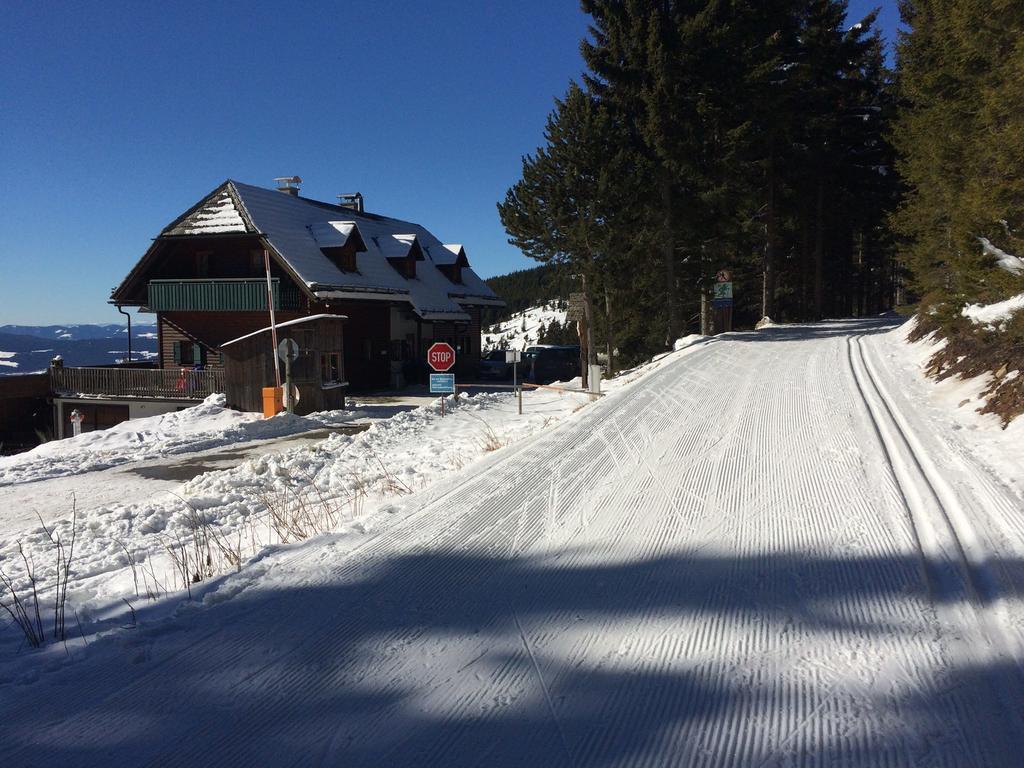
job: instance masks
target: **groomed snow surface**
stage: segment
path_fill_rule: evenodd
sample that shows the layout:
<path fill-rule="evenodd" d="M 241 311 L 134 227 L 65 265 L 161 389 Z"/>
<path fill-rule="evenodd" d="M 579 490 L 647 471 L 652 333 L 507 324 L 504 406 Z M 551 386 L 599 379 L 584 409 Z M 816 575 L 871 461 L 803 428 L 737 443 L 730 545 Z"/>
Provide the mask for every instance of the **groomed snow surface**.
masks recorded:
<path fill-rule="evenodd" d="M 1008 433 L 948 406 L 935 385 L 922 380 L 918 356 L 891 319 L 774 327 L 694 342 L 617 381 L 608 395 L 586 406 L 581 396 L 534 392 L 521 419 L 507 394 L 465 400 L 442 422 L 434 406 L 398 416 L 358 436 L 342 436 L 191 481 L 178 494 L 221 524 L 258 514 L 256 489 L 314 482 L 327 495 L 351 499 L 353 475 L 370 475 L 376 455 L 385 466 L 363 504 L 326 536 L 264 549 L 239 571 L 193 586 L 192 599 L 137 600 L 134 622 L 100 586 L 80 585 L 91 601 L 84 640 L 16 654 L 8 642 L 0 668 L 0 744 L 10 765 L 683 766 L 1017 766 L 1023 749 L 1024 519 L 1019 464 L 979 459 L 979 446 L 996 446 Z M 115 516 L 95 514 L 97 540 L 122 527 L 141 550 L 154 519 L 174 526 L 175 515 L 141 502 Z"/>

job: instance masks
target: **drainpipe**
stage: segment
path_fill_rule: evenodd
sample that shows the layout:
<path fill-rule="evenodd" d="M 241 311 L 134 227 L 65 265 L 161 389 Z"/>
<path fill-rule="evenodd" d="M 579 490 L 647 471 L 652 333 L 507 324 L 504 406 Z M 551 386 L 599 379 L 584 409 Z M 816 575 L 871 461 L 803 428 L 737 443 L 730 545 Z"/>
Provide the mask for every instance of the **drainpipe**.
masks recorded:
<path fill-rule="evenodd" d="M 131 329 L 131 315 L 122 309 L 121 305 L 116 306 L 118 312 L 126 316 L 128 325 L 128 339 L 127 362 L 132 362 Z"/>

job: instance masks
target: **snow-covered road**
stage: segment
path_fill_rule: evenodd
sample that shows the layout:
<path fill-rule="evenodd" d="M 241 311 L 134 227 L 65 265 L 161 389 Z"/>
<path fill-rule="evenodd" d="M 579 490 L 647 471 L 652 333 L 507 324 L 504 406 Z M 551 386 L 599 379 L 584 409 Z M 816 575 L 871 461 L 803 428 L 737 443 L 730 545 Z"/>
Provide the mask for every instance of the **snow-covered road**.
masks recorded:
<path fill-rule="evenodd" d="M 976 464 L 968 449 L 914 408 L 876 333 L 891 328 L 890 321 L 853 321 L 730 335 L 674 359 L 632 385 L 574 414 L 557 428 L 508 448 L 416 495 L 392 523 L 361 538 L 318 539 L 269 556 L 207 592 L 203 604 L 96 641 L 78 660 L 55 661 L 36 675 L 0 683 L 0 741 L 5 765 L 686 766 L 1016 766 L 1024 753 L 1024 681 L 1021 665 L 1024 516 L 1018 494 Z"/>

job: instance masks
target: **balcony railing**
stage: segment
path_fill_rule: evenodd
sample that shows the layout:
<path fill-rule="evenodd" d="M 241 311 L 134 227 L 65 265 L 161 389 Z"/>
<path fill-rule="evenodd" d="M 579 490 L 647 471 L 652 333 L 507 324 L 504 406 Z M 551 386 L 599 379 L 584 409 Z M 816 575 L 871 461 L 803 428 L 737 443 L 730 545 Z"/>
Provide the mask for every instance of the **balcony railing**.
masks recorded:
<path fill-rule="evenodd" d="M 184 280 L 152 280 L 148 282 L 147 305 L 151 311 L 240 311 L 263 310 L 267 309 L 267 286 L 265 280 L 249 279 Z M 298 309 L 301 299 L 299 292 L 291 283 L 282 286 L 279 279 L 272 279 L 272 292 L 275 309 Z"/>
<path fill-rule="evenodd" d="M 111 368 L 50 368 L 51 390 L 55 395 L 72 397 L 81 395 L 92 396 L 194 400 L 201 400 L 211 394 L 224 391 L 224 372 L 219 370 L 145 369 Z"/>

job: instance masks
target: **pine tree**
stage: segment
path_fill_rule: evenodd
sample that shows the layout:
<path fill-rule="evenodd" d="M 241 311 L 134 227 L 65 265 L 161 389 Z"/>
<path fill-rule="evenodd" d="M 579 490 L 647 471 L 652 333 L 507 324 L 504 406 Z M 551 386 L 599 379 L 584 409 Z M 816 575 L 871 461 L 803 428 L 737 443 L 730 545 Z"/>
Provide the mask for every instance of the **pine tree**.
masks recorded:
<path fill-rule="evenodd" d="M 893 223 L 905 240 L 904 253 L 924 306 L 935 323 L 954 323 L 964 302 L 997 300 L 1020 290 L 1020 279 L 998 268 L 980 244 L 983 238 L 1021 253 L 1024 221 L 1024 185 L 1022 139 L 1024 96 L 1024 7 L 1006 0 L 991 3 L 977 0 L 903 0 L 899 9 L 910 31 L 901 38 L 898 52 L 901 107 L 893 136 L 899 153 L 899 168 L 908 190 Z"/>

